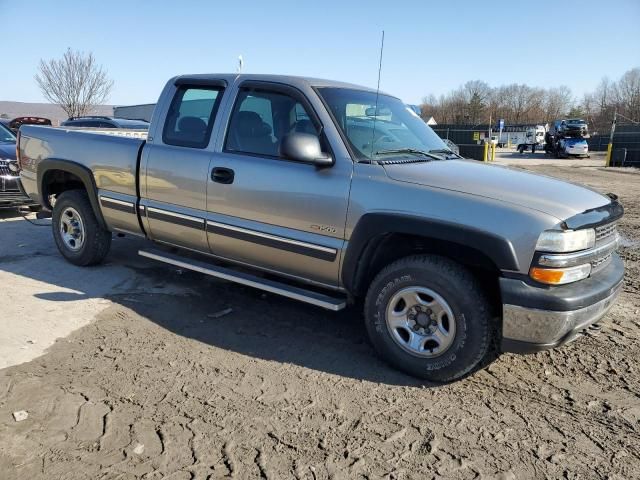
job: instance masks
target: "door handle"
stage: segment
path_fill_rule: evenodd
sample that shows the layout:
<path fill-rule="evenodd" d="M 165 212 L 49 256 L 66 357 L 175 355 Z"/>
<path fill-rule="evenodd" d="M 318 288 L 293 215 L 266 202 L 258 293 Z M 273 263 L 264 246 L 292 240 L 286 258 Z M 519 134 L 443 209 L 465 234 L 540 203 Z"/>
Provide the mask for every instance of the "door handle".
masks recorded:
<path fill-rule="evenodd" d="M 211 172 L 211 179 L 215 182 L 223 184 L 229 184 L 233 183 L 234 179 L 234 174 L 235 176 L 234 170 L 228 168 L 220 167 L 214 167 Z"/>

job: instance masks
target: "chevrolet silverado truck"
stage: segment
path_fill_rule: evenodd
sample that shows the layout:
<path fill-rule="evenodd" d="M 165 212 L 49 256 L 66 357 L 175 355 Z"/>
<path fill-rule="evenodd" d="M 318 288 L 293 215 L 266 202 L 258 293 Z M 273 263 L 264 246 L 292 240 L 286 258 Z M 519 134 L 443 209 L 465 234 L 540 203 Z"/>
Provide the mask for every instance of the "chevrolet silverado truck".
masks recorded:
<path fill-rule="evenodd" d="M 146 141 L 26 125 L 19 131 L 18 156 L 24 190 L 52 214 L 53 237 L 63 257 L 79 266 L 98 264 L 107 256 L 113 233 L 141 236 L 155 242 L 138 253 L 151 259 L 264 290 L 335 311 L 351 304 L 364 306 L 364 326 L 375 350 L 390 364 L 407 373 L 431 381 L 444 382 L 460 378 L 491 362 L 500 351 L 526 353 L 556 347 L 575 339 L 601 319 L 611 307 L 622 285 L 624 266 L 616 251 L 618 240 L 616 225 L 624 210 L 613 194 L 603 195 L 587 188 L 538 175 L 464 159 L 452 153 L 432 130 L 398 98 L 363 87 L 331 81 L 287 76 L 215 74 L 179 76 L 168 81 L 156 105 Z"/>

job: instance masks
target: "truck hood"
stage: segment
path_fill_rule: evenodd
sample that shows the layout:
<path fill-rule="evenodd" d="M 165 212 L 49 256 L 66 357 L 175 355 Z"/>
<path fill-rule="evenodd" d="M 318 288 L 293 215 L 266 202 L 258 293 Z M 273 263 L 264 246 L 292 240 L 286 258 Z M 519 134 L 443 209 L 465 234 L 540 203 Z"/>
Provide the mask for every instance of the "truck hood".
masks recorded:
<path fill-rule="evenodd" d="M 394 180 L 454 191 L 493 199 L 536 210 L 553 216 L 562 221 L 586 210 L 609 204 L 611 200 L 607 197 L 586 187 L 541 175 L 525 172 L 510 168 L 465 160 L 445 160 L 427 162 L 396 164 L 382 164 L 389 177 Z"/>

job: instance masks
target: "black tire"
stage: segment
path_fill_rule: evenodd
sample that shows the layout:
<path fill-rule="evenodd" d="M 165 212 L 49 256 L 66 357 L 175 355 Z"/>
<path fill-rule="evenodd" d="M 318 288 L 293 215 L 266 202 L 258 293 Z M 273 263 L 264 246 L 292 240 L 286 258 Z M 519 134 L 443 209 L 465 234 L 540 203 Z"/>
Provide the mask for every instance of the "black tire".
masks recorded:
<path fill-rule="evenodd" d="M 477 280 L 466 268 L 444 257 L 428 255 L 408 257 L 397 261 L 384 268 L 376 277 L 371 284 L 365 300 L 365 319 L 368 335 L 377 353 L 392 366 L 410 375 L 433 382 L 449 382 L 460 378 L 471 372 L 489 353 L 494 333 L 490 305 Z M 413 286 L 426 288 L 436 293 L 447 302 L 455 318 L 455 335 L 451 344 L 441 355 L 428 358 L 410 353 L 401 347 L 393 337 L 387 325 L 387 310 L 389 303 L 398 292 Z"/>
<path fill-rule="evenodd" d="M 61 254 L 70 262 L 79 266 L 87 266 L 101 263 L 108 253 L 110 248 L 112 237 L 111 233 L 101 227 L 97 220 L 87 194 L 84 190 L 70 190 L 58 195 L 53 210 L 52 221 L 53 235 L 57 246 Z M 84 234 L 82 245 L 76 250 L 71 249 L 65 242 L 60 228 L 62 214 L 69 208 L 73 208 L 79 215 L 82 221 Z"/>

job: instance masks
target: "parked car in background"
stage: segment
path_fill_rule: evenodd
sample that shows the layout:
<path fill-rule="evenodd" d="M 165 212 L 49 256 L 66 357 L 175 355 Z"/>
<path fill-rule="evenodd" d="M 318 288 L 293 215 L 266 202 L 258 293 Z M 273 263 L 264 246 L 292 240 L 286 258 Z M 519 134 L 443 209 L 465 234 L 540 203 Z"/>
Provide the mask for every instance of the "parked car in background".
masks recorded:
<path fill-rule="evenodd" d="M 10 129 L 13 133 L 17 133 L 17 132 L 22 125 L 30 125 L 51 126 L 52 124 L 51 120 L 47 118 L 41 117 L 27 116 L 22 117 L 17 117 L 13 119 L 0 119 L 0 123 L 1 123 L 6 127 Z"/>
<path fill-rule="evenodd" d="M 2 121 L 0 124 L 0 208 L 7 208 L 28 205 L 32 206 L 36 204 L 24 193 L 21 187 L 16 160 L 16 137 L 10 129 Z"/>
<path fill-rule="evenodd" d="M 134 120 L 119 118 L 104 116 L 85 116 L 81 117 L 73 117 L 61 123 L 61 126 L 66 127 L 71 127 L 119 129 L 144 130 L 148 130 L 150 124 L 143 120 Z"/>
<path fill-rule="evenodd" d="M 587 140 L 583 138 L 565 138 L 559 140 L 560 148 L 564 152 L 566 156 L 573 156 L 588 157 L 589 153 Z"/>
<path fill-rule="evenodd" d="M 560 137 L 567 137 L 586 138 L 588 135 L 588 125 L 586 121 L 581 119 L 565 119 L 561 120 L 557 120 L 553 122 L 550 128 L 551 134 Z"/>

